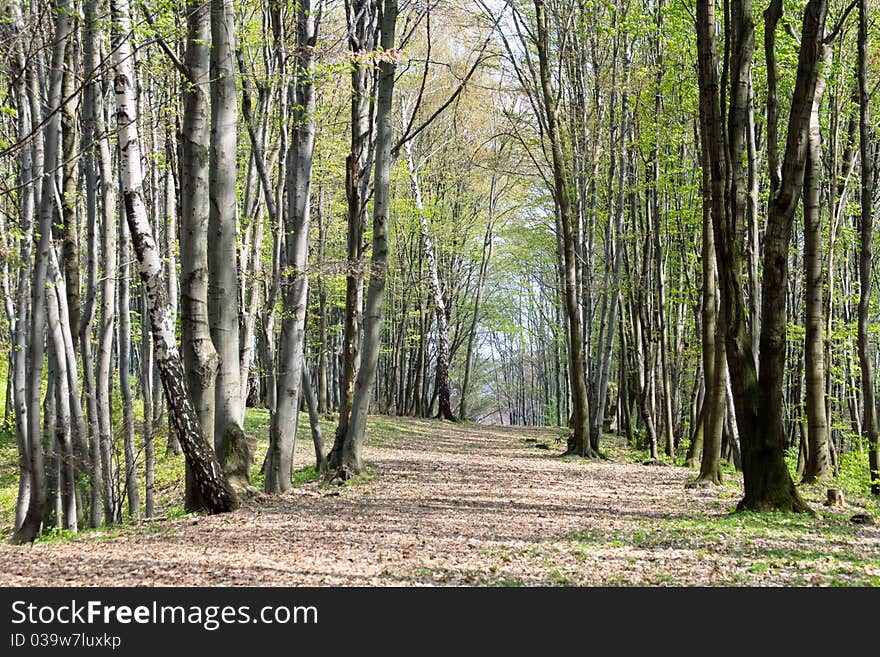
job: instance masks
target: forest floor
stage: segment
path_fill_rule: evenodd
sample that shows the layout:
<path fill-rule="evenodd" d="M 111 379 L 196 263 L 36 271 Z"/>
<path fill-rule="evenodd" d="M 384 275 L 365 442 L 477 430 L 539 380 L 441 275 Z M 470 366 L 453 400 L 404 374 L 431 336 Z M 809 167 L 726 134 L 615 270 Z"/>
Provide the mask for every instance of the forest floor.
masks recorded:
<path fill-rule="evenodd" d="M 851 524 L 850 517 L 865 510 L 850 499 L 844 508 L 831 511 L 821 505 L 824 488 L 804 490 L 819 516 L 731 513 L 741 495 L 741 479 L 729 474 L 725 486 L 685 489 L 694 472 L 678 466 L 641 465 L 637 455 L 610 439 L 602 445 L 607 458 L 598 462 L 560 456 L 565 444 L 558 430 L 455 424 L 439 421 L 373 417 L 365 453 L 369 474 L 339 487 L 316 480 L 306 481 L 282 496 L 256 496 L 230 515 L 173 517 L 23 546 L 0 545 L 0 586 L 300 586 L 407 586 L 440 585 L 515 586 L 576 586 L 813 585 L 880 586 L 880 527 Z M 298 442 L 296 464 L 304 467 L 314 459 L 306 431 Z"/>

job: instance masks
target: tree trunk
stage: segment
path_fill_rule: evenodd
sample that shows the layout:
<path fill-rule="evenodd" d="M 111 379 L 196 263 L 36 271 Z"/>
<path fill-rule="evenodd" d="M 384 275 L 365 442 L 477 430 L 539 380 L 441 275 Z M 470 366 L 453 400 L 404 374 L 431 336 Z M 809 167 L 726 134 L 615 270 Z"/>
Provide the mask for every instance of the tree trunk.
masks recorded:
<path fill-rule="evenodd" d="M 580 310 L 577 297 L 576 266 L 574 244 L 575 239 L 567 167 L 564 160 L 562 139 L 559 130 L 557 98 L 553 94 L 550 72 L 548 22 L 544 0 L 535 0 L 537 19 L 537 39 L 543 106 L 551 149 L 554 184 L 553 191 L 559 219 L 562 225 L 563 255 L 561 264 L 564 274 L 564 292 L 567 324 L 569 337 L 569 370 L 571 382 L 573 411 L 572 416 L 573 434 L 569 441 L 568 453 L 591 458 L 598 456 L 590 444 L 589 431 L 589 414 L 584 357 L 583 352 L 584 344 Z"/>
<path fill-rule="evenodd" d="M 873 381 L 872 363 L 869 352 L 869 307 L 872 277 L 873 200 L 874 186 L 874 155 L 875 149 L 870 120 L 868 77 L 868 14 L 867 0 L 859 0 L 858 59 L 859 113 L 859 135 L 861 170 L 860 220 L 860 236 L 858 326 L 858 351 L 863 399 L 863 416 L 862 431 L 867 442 L 869 462 L 869 478 L 872 495 L 880 495 L 880 430 L 878 426 Z"/>
<path fill-rule="evenodd" d="M 77 146 L 77 127 L 76 114 L 80 94 L 75 93 L 77 83 L 74 72 L 79 69 L 77 41 L 74 31 L 67 43 L 62 94 L 62 98 L 66 100 L 61 109 L 62 151 L 61 228 L 62 249 L 61 256 L 67 293 L 67 306 L 70 312 L 69 326 L 79 327 L 81 313 L 79 263 L 79 228 L 77 220 L 79 153 Z M 73 336 L 75 346 L 79 335 L 74 331 Z"/>
<path fill-rule="evenodd" d="M 375 127 L 376 143 L 373 231 L 370 277 L 364 314 L 364 332 L 361 364 L 357 374 L 351 416 L 338 462 L 330 454 L 329 461 L 331 470 L 347 470 L 355 474 L 363 472 L 362 449 L 365 435 L 366 419 L 372 393 L 379 356 L 381 331 L 384 317 L 383 299 L 386 282 L 389 230 L 391 154 L 392 140 L 392 104 L 397 60 L 395 36 L 398 11 L 397 0 L 384 0 L 381 24 L 381 49 L 387 54 L 380 59 L 377 93 L 377 109 Z"/>
<path fill-rule="evenodd" d="M 18 208 L 20 215 L 19 255 L 21 262 L 14 304 L 15 317 L 10 323 L 12 328 L 11 361 L 12 366 L 10 374 L 15 415 L 15 429 L 18 452 L 18 489 L 15 508 L 14 531 L 18 531 L 24 520 L 31 494 L 30 444 L 29 439 L 30 421 L 28 416 L 29 410 L 29 388 L 27 378 L 29 348 L 27 344 L 30 310 L 33 240 L 34 234 L 35 192 L 34 176 L 35 166 L 32 147 L 26 145 L 20 151 L 17 183 L 19 187 Z M 17 137 L 23 141 L 30 133 L 33 125 L 39 122 L 39 117 L 31 113 L 31 93 L 34 88 L 30 80 L 35 76 L 34 67 L 28 67 L 23 43 L 18 40 L 19 46 L 12 61 L 15 82 L 13 86 L 17 109 Z M 24 23 L 18 3 L 13 2 L 8 5 L 12 26 L 18 32 L 24 31 Z"/>
<path fill-rule="evenodd" d="M 762 288 L 762 318 L 758 386 L 753 403 L 746 412 L 754 415 L 754 422 L 740 423 L 745 493 L 737 508 L 761 511 L 770 510 L 811 511 L 795 488 L 784 460 L 786 442 L 783 421 L 783 393 L 786 339 L 788 274 L 788 255 L 794 214 L 803 184 L 809 128 L 821 62 L 822 41 L 828 0 L 811 0 L 805 9 L 798 70 L 791 106 L 786 146 L 778 193 L 770 199 L 765 237 L 765 246 Z"/>
<path fill-rule="evenodd" d="M 822 181 L 821 138 L 819 111 L 825 88 L 824 74 L 819 73 L 808 131 L 808 140 L 803 189 L 804 240 L 805 322 L 805 378 L 808 452 L 803 475 L 804 484 L 831 477 L 831 459 L 826 411 L 825 386 L 825 345 L 824 324 L 822 227 L 820 202 Z M 830 65 L 831 48 L 824 46 L 822 59 Z"/>
<path fill-rule="evenodd" d="M 103 515 L 106 522 L 115 522 L 114 511 L 118 494 L 113 465 L 113 450 L 114 438 L 112 412 L 112 385 L 114 329 L 116 319 L 117 243 L 118 223 L 117 219 L 118 201 L 117 190 L 118 180 L 113 170 L 110 142 L 108 134 L 104 96 L 98 89 L 95 94 L 94 118 L 96 135 L 99 135 L 98 150 L 100 173 L 101 221 L 101 255 L 103 266 L 101 273 L 101 310 L 98 331 L 98 345 L 96 377 L 101 475 L 103 482 Z M 100 29 L 95 27 L 95 39 L 99 41 Z"/>
<path fill-rule="evenodd" d="M 186 384 L 198 417 L 202 435 L 209 444 L 214 445 L 215 399 L 215 384 L 219 358 L 210 335 L 208 307 L 207 303 L 209 279 L 207 244 L 209 223 L 209 128 L 210 118 L 209 99 L 211 32 L 209 3 L 198 2 L 189 4 L 187 23 L 188 28 L 185 61 L 189 77 L 185 84 L 181 138 L 181 184 L 182 188 L 180 230 L 180 271 L 181 305 L 180 309 L 183 361 L 187 379 Z M 187 470 L 186 499 L 185 505 L 188 510 L 196 510 L 202 507 L 193 473 Z"/>
<path fill-rule="evenodd" d="M 165 241 L 164 248 L 166 263 L 165 274 L 167 282 L 167 296 L 172 322 L 176 325 L 178 318 L 179 296 L 178 270 L 179 254 L 178 226 L 177 215 L 178 210 L 177 187 L 173 170 L 174 155 L 176 151 L 175 141 L 173 133 L 170 129 L 166 139 L 166 152 L 169 162 L 165 176 L 164 196 L 165 218 Z M 165 451 L 166 455 L 181 454 L 181 448 L 173 428 L 169 425 L 168 437 Z"/>
<path fill-rule="evenodd" d="M 308 411 L 311 432 L 315 451 L 316 463 L 316 471 L 320 473 L 325 473 L 328 469 L 326 457 L 324 453 L 323 439 L 320 424 L 318 398 L 312 382 L 311 374 L 308 367 L 304 366 L 302 372 L 303 379 L 302 383 Z"/>
<path fill-rule="evenodd" d="M 39 231 L 40 239 L 34 259 L 34 270 L 31 286 L 31 319 L 27 345 L 28 417 L 28 444 L 30 493 L 27 510 L 21 523 L 12 537 L 13 543 L 30 543 L 39 535 L 46 507 L 47 489 L 44 467 L 39 410 L 45 346 L 43 332 L 46 327 L 46 284 L 52 235 L 52 224 L 55 172 L 58 156 L 58 138 L 60 130 L 60 116 L 57 112 L 49 117 L 44 132 L 44 168 L 39 207 Z M 49 74 L 48 107 L 54 110 L 60 106 L 65 46 L 70 33 L 69 0 L 57 0 L 55 7 L 55 31 L 52 52 L 52 65 Z"/>
<path fill-rule="evenodd" d="M 74 429 L 70 410 L 71 392 L 69 370 L 71 364 L 67 359 L 62 322 L 67 321 L 67 317 L 62 317 L 58 291 L 64 292 L 64 287 L 61 283 L 61 273 L 58 269 L 52 252 L 50 256 L 49 279 L 50 285 L 46 292 L 47 300 L 48 337 L 52 342 L 52 349 L 54 357 L 54 385 L 50 394 L 54 394 L 55 407 L 53 430 L 48 439 L 56 439 L 58 470 L 57 490 L 60 501 L 60 513 L 56 513 L 55 519 L 57 526 L 74 532 L 78 531 L 73 440 L 72 434 Z M 71 365 L 76 366 L 75 359 Z"/>
<path fill-rule="evenodd" d="M 271 420 L 265 487 L 266 492 L 280 493 L 290 489 L 304 362 L 305 324 L 308 299 L 308 257 L 310 214 L 310 191 L 315 135 L 315 92 L 313 80 L 314 54 L 320 14 L 309 0 L 301 0 L 297 9 L 297 69 L 290 85 L 289 96 L 294 112 L 294 128 L 291 148 L 287 155 L 287 183 L 288 203 L 284 218 L 284 244 L 282 313 L 277 386 L 277 406 Z"/>
<path fill-rule="evenodd" d="M 135 520 L 140 520 L 140 497 L 138 487 L 134 424 L 133 399 L 131 387 L 131 361 L 130 272 L 130 240 L 129 231 L 125 222 L 119 222 L 119 270 L 120 274 L 119 295 L 119 317 L 118 332 L 120 388 L 123 419 L 122 427 L 125 469 L 125 486 L 129 516 Z"/>
<path fill-rule="evenodd" d="M 219 360 L 215 385 L 214 443 L 217 456 L 231 485 L 241 494 L 249 487 L 251 455 L 243 429 L 244 409 L 241 381 L 239 318 L 240 301 L 237 262 L 237 144 L 238 100 L 235 56 L 236 40 L 235 14 L 232 0 L 211 0 L 210 95 L 211 99 L 210 177 L 209 184 L 210 206 L 207 235 L 211 245 L 208 254 L 209 281 L 208 288 L 208 308 L 211 338 Z"/>
<path fill-rule="evenodd" d="M 356 380 L 361 361 L 361 346 L 365 243 L 363 237 L 368 220 L 367 195 L 371 180 L 371 167 L 373 163 L 376 142 L 373 112 L 375 105 L 371 92 L 376 83 L 374 70 L 365 57 L 375 49 L 376 26 L 378 3 L 371 0 L 346 0 L 349 48 L 352 55 L 350 124 L 351 128 L 350 150 L 346 160 L 346 194 L 348 214 L 345 314 L 342 354 L 343 358 L 340 388 L 339 419 L 333 447 L 328 457 L 331 467 L 338 467 L 342 461 L 342 452 L 350 419 Z"/>
<path fill-rule="evenodd" d="M 87 269 L 86 300 L 80 328 L 80 345 L 83 367 L 84 394 L 87 406 L 89 451 L 89 476 L 91 484 L 90 515 L 90 525 L 94 528 L 100 527 L 103 522 L 103 481 L 101 463 L 98 398 L 95 364 L 93 358 L 92 331 L 96 316 L 96 305 L 98 289 L 98 214 L 97 199 L 98 171 L 96 161 L 97 141 L 98 109 L 96 97 L 100 92 L 98 80 L 93 80 L 84 88 L 83 123 L 83 141 L 86 199 L 87 249 Z M 88 0 L 85 4 L 85 17 L 83 42 L 85 73 L 90 76 L 96 72 L 99 56 L 97 21 L 97 0 Z"/>
<path fill-rule="evenodd" d="M 51 245 L 55 172 L 59 148 L 60 114 L 56 112 L 48 118 L 44 133 L 44 167 L 39 206 L 39 242 L 34 259 L 34 272 L 31 285 L 31 307 L 30 328 L 27 344 L 27 379 L 28 383 L 27 406 L 30 411 L 27 418 L 30 493 L 27 510 L 12 539 L 15 543 L 32 542 L 39 535 L 47 500 L 47 488 L 42 451 L 40 407 L 41 387 L 45 348 L 44 331 L 46 327 L 46 285 Z M 55 25 L 47 99 L 50 111 L 60 107 L 65 48 L 70 32 L 70 0 L 57 0 L 55 7 Z"/>
<path fill-rule="evenodd" d="M 726 210 L 724 143 L 720 116 L 721 111 L 717 88 L 714 3 L 710 0 L 700 0 L 697 4 L 697 33 L 699 57 L 700 119 L 703 174 L 703 220 L 702 269 L 703 285 L 701 326 L 703 367 L 706 391 L 702 416 L 703 428 L 703 445 L 700 470 L 696 482 L 721 483 L 720 459 L 725 411 L 726 353 L 724 338 L 725 322 L 716 302 L 716 254 L 714 226 L 723 224 Z"/>
<path fill-rule="evenodd" d="M 449 369 L 450 353 L 449 330 L 446 312 L 446 304 L 440 284 L 437 261 L 433 243 L 430 236 L 421 193 L 418 172 L 413 155 L 412 140 L 408 140 L 404 145 L 412 191 L 418 217 L 421 243 L 428 269 L 429 279 L 435 314 L 436 329 L 437 359 L 435 374 L 435 384 L 439 399 L 437 418 L 455 421 L 456 419 L 451 409 L 451 399 L 449 383 Z"/>
<path fill-rule="evenodd" d="M 239 504 L 217 460 L 211 444 L 201 431 L 197 412 L 189 397 L 181 359 L 177 349 L 175 334 L 167 302 L 163 263 L 147 217 L 142 188 L 141 151 L 138 139 L 133 65 L 130 41 L 131 27 L 127 0 L 111 0 L 113 63 L 116 69 L 114 84 L 117 108 L 116 116 L 119 135 L 122 190 L 126 219 L 130 230 L 148 305 L 157 363 L 168 403 L 169 413 L 195 484 L 207 510 L 212 513 L 231 511 Z"/>
<path fill-rule="evenodd" d="M 144 516 L 152 519 L 155 509 L 155 452 L 153 430 L 153 376 L 154 364 L 150 320 L 147 304 L 146 291 L 141 284 L 141 323 L 140 376 L 143 404 L 143 427 L 145 495 Z"/>

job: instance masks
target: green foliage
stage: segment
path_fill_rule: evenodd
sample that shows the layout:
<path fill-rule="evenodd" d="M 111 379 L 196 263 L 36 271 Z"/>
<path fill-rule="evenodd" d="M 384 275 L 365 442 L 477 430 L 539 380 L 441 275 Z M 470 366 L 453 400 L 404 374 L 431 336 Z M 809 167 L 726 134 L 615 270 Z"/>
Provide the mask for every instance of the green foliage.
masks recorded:
<path fill-rule="evenodd" d="M 298 487 L 304 484 L 315 480 L 321 477 L 321 474 L 317 472 L 314 465 L 310 465 L 293 471 L 292 482 L 293 487 Z"/>

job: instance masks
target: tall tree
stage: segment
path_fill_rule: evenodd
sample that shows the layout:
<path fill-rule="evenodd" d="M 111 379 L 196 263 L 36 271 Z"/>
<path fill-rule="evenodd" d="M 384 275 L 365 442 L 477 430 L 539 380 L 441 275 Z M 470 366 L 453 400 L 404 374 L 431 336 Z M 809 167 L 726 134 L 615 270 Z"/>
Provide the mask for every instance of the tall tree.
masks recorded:
<path fill-rule="evenodd" d="M 329 459 L 331 464 L 339 465 L 350 418 L 357 372 L 360 367 L 364 276 L 364 234 L 369 217 L 367 203 L 374 157 L 375 140 L 374 123 L 375 101 L 371 92 L 376 83 L 372 59 L 376 45 L 378 0 L 345 0 L 349 52 L 351 58 L 350 149 L 346 159 L 347 246 L 346 287 L 344 323 L 342 376 L 340 389 L 339 420 Z"/>
<path fill-rule="evenodd" d="M 345 473 L 359 474 L 363 471 L 362 450 L 365 434 L 367 413 L 372 395 L 380 348 L 381 331 L 384 317 L 384 295 L 388 270 L 388 256 L 392 131 L 392 103 L 398 57 L 395 38 L 398 13 L 398 0 L 383 0 L 380 24 L 381 36 L 381 50 L 377 90 L 375 132 L 375 171 L 372 249 L 370 264 L 370 276 L 364 313 L 363 346 L 361 364 L 357 374 L 350 420 L 341 449 L 335 456 L 332 451 L 328 461 L 331 469 Z"/>
<path fill-rule="evenodd" d="M 122 405 L 122 433 L 124 456 L 124 482 L 129 515 L 134 521 L 140 518 L 140 498 L 137 471 L 138 465 L 136 455 L 133 398 L 131 383 L 131 354 L 132 350 L 131 329 L 130 235 L 126 222 L 119 222 L 119 270 L 120 274 L 118 302 L 119 310 L 118 335 L 120 389 Z"/>
<path fill-rule="evenodd" d="M 88 411 L 90 479 L 91 483 L 90 520 L 91 527 L 99 527 L 103 522 L 103 481 L 101 468 L 99 418 L 97 395 L 96 369 L 93 357 L 92 332 L 96 316 L 96 299 L 98 292 L 99 251 L 98 238 L 98 166 L 96 160 L 100 136 L 97 131 L 98 122 L 102 123 L 97 102 L 99 92 L 99 81 L 96 77 L 98 62 L 97 0 L 88 0 L 84 5 L 83 59 L 85 72 L 90 79 L 84 90 L 83 111 L 83 142 L 86 197 L 87 251 L 86 300 L 80 330 L 80 347 L 82 356 L 84 389 Z"/>
<path fill-rule="evenodd" d="M 742 458 L 745 493 L 739 504 L 739 509 L 810 511 L 795 487 L 784 460 L 786 437 L 783 422 L 783 394 L 786 347 L 788 256 L 795 210 L 802 191 L 807 152 L 809 126 L 822 59 L 821 54 L 828 0 L 811 0 L 805 8 L 798 64 L 798 71 L 790 110 L 785 151 L 778 191 L 769 201 L 763 264 L 760 354 L 758 389 L 754 391 L 749 408 L 737 409 L 743 450 Z M 744 11 L 752 11 L 748 2 L 744 2 Z M 734 122 L 734 112 L 729 119 Z M 735 120 L 742 120 L 738 113 Z"/>
<path fill-rule="evenodd" d="M 714 226 L 723 225 L 726 208 L 726 162 L 724 156 L 724 136 L 718 85 L 714 6 L 714 0 L 698 0 L 696 10 L 696 27 L 698 47 L 698 83 L 700 95 L 700 131 L 701 135 L 704 197 L 702 241 L 702 264 L 703 284 L 701 337 L 704 375 L 706 391 L 702 416 L 703 426 L 703 447 L 700 470 L 697 481 L 720 483 L 721 477 L 720 463 L 725 405 L 726 372 L 723 318 L 719 317 L 716 299 L 716 264 Z"/>
<path fill-rule="evenodd" d="M 140 275 L 145 289 L 158 369 L 163 384 L 171 418 L 199 494 L 207 510 L 216 513 L 233 510 L 238 504 L 238 500 L 222 471 L 211 444 L 201 432 L 198 415 L 190 399 L 167 301 L 164 267 L 147 215 L 143 194 L 142 154 L 138 138 L 137 104 L 135 98 L 135 81 L 131 42 L 131 24 L 128 0 L 111 0 L 112 38 L 112 62 L 115 68 L 114 89 L 116 100 L 116 123 L 119 137 L 122 198 L 127 223 L 139 264 Z"/>
<path fill-rule="evenodd" d="M 323 3 L 300 0 L 297 10 L 297 68 L 291 81 L 289 94 L 294 118 L 292 143 L 288 153 L 287 176 L 288 203 L 284 216 L 284 231 L 282 316 L 277 389 L 277 407 L 271 418 L 269 450 L 265 486 L 267 492 L 284 492 L 290 488 L 304 363 L 305 325 L 308 296 L 308 256 L 310 213 L 310 193 L 316 124 L 315 119 L 314 59 L 317 34 Z"/>
<path fill-rule="evenodd" d="M 862 429 L 868 444 L 869 474 L 872 495 L 880 495 L 880 429 L 878 425 L 875 400 L 872 366 L 869 350 L 869 306 L 872 278 L 872 261 L 874 171 L 873 171 L 875 147 L 870 120 L 868 77 L 868 11 L 867 0 L 859 0 L 858 57 L 859 141 L 861 180 L 860 207 L 860 239 L 858 323 L 858 351 L 863 401 L 863 418 Z"/>
<path fill-rule="evenodd" d="M 591 457 L 597 456 L 590 443 L 589 428 L 589 414 L 584 356 L 584 345 L 582 321 L 577 295 L 574 224 L 570 187 L 570 176 L 563 151 L 563 138 L 560 133 L 558 100 L 554 92 L 551 77 L 549 30 L 546 6 L 543 0 L 535 0 L 537 28 L 536 33 L 543 110 L 550 144 L 553 176 L 553 192 L 558 221 L 562 229 L 562 267 L 564 279 L 564 296 L 569 342 L 569 374 L 571 379 L 572 401 L 572 424 L 573 434 L 569 442 L 569 452 L 580 456 Z"/>
<path fill-rule="evenodd" d="M 805 319 L 805 381 L 807 424 L 807 455 L 803 479 L 805 483 L 828 478 L 831 474 L 831 459 L 826 411 L 825 388 L 825 370 L 830 364 L 825 362 L 824 307 L 824 290 L 821 207 L 820 202 L 822 182 L 820 107 L 826 85 L 824 73 L 819 72 L 809 124 L 807 150 L 803 184 Z M 831 49 L 827 45 L 822 48 L 822 59 L 827 67 L 830 62 Z"/>
<path fill-rule="evenodd" d="M 450 345 L 446 303 L 440 283 L 437 260 L 426 217 L 419 178 L 419 168 L 416 164 L 413 153 L 413 140 L 407 140 L 404 146 L 410 182 L 417 214 L 422 248 L 427 266 L 431 292 L 435 313 L 437 357 L 435 384 L 438 396 L 438 418 L 456 420 L 451 408 L 451 397 L 449 379 L 450 355 Z"/>
<path fill-rule="evenodd" d="M 44 331 L 46 327 L 46 286 L 52 242 L 52 223 L 57 160 L 59 152 L 60 112 L 64 57 L 67 40 L 70 34 L 70 19 L 71 9 L 69 0 L 57 0 L 52 10 L 55 23 L 47 93 L 47 106 L 50 111 L 44 130 L 44 170 L 42 174 L 42 188 L 38 205 L 38 224 L 36 233 L 40 238 L 34 256 L 34 271 L 31 284 L 31 308 L 30 327 L 27 344 L 28 415 L 27 440 L 29 473 L 29 496 L 27 510 L 13 535 L 13 541 L 17 543 L 31 542 L 36 539 L 42 526 L 47 500 L 47 486 L 41 437 L 40 399 L 45 345 Z"/>
<path fill-rule="evenodd" d="M 232 0 L 211 0 L 210 94 L 211 116 L 208 238 L 211 244 L 208 254 L 209 283 L 208 288 L 208 307 L 211 338 L 219 359 L 215 391 L 214 443 L 218 458 L 232 485 L 240 492 L 248 487 L 251 455 L 243 429 L 244 401 L 242 396 L 239 330 L 239 279 L 237 265 L 238 226 L 237 221 L 237 159 L 238 97 L 235 55 L 236 43 L 236 21 Z"/>
<path fill-rule="evenodd" d="M 210 210 L 209 197 L 210 107 L 209 87 L 210 82 L 211 18 L 210 4 L 205 2 L 188 3 L 185 66 L 184 94 L 181 139 L 180 174 L 182 191 L 180 226 L 180 311 L 183 357 L 188 389 L 198 416 L 202 434 L 210 444 L 214 445 L 215 401 L 215 385 L 219 359 L 211 337 L 208 304 L 209 273 L 207 248 Z M 187 471 L 186 509 L 195 510 L 202 506 L 192 472 Z"/>

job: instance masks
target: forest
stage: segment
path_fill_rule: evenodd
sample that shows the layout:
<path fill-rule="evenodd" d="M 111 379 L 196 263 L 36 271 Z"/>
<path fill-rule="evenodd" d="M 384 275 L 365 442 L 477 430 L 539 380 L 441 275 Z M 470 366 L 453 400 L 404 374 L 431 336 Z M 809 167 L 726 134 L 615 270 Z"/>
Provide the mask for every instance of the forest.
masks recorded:
<path fill-rule="evenodd" d="M 283 524 L 306 512 L 379 523 L 380 509 L 338 506 L 386 494 L 389 507 L 429 506 L 452 485 L 440 508 L 458 514 L 465 507 L 491 526 L 515 515 L 521 489 L 533 489 L 541 529 L 575 542 L 595 539 L 600 525 L 578 526 L 572 514 L 590 495 L 615 507 L 627 489 L 698 524 L 793 524 L 799 536 L 827 530 L 862 546 L 851 560 L 871 585 L 880 585 L 880 422 L 876 400 L 880 301 L 872 235 L 878 214 L 880 35 L 874 0 L 191 0 L 8 0 L 0 19 L 0 271 L 5 313 L 0 314 L 4 408 L 0 426 L 0 535 L 6 544 L 64 544 L 181 522 L 220 523 L 272 510 Z M 584 583 L 578 570 L 520 583 Z M 499 583 L 456 573 L 441 583 Z M 540 522 L 559 503 L 559 527 Z M 711 497 L 715 516 L 698 506 Z"/>

